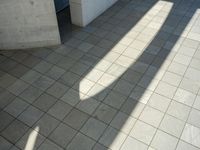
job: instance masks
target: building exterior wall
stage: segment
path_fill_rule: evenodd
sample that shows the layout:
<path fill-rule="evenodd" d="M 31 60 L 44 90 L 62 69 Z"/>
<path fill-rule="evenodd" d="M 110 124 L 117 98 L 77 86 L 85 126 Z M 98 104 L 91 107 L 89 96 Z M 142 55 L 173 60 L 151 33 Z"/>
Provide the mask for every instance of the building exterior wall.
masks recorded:
<path fill-rule="evenodd" d="M 41 47 L 55 45 L 60 44 L 60 38 L 57 21 L 55 10 L 54 1 L 52 0 L 16 0 L 18 1 L 10 0 L 0 0 L 0 49 L 20 49 L 37 47 Z"/>

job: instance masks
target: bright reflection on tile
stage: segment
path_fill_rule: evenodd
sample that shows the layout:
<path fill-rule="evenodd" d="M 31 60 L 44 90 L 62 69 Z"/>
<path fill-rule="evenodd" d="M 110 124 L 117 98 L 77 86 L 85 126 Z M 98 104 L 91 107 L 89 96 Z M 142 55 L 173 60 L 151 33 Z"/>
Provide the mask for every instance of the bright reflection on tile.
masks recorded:
<path fill-rule="evenodd" d="M 34 150 L 34 149 L 38 135 L 38 133 L 40 129 L 37 125 L 33 131 L 32 130 L 27 140 L 26 146 L 25 146 L 24 150 Z"/>

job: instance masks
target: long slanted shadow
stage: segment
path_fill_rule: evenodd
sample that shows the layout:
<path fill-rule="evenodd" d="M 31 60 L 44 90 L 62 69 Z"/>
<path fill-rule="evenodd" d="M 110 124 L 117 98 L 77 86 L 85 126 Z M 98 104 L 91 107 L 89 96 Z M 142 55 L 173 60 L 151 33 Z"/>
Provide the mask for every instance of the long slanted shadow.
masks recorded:
<path fill-rule="evenodd" d="M 132 80 L 139 81 L 135 86 L 135 87 L 132 91 L 136 90 L 134 94 L 128 98 L 126 100 L 118 109 L 123 112 L 127 114 L 126 119 L 123 118 L 123 122 L 116 126 L 118 129 L 122 129 L 126 122 L 129 118 L 127 117 L 131 116 L 135 117 L 134 110 L 140 102 L 145 103 L 147 102 L 147 97 L 149 100 L 151 93 L 150 95 L 149 91 L 154 90 L 155 87 L 151 85 L 154 80 L 159 79 L 157 77 L 159 73 L 160 73 L 168 67 L 170 61 L 176 53 L 173 49 L 176 45 L 191 19 L 191 18 L 199 7 L 198 4 L 195 6 L 194 1 L 180 0 L 171 0 L 166 2 L 171 3 L 172 7 L 166 12 L 165 21 L 160 25 L 159 29 L 154 34 L 153 40 L 145 47 L 139 57 L 130 64 L 127 64 L 128 68 L 115 80 L 111 84 L 101 91 L 101 90 L 92 96 L 87 97 L 81 99 L 82 103 L 88 103 L 85 101 L 93 101 L 90 99 L 94 98 L 94 99 L 103 95 L 113 88 L 117 83 L 121 79 L 128 74 L 132 70 L 142 73 L 144 78 L 140 77 L 139 80 L 137 74 L 132 74 L 133 76 Z M 134 27 L 142 18 L 158 1 L 152 1 L 152 3 L 148 5 L 148 3 L 144 9 L 145 10 L 142 14 L 138 13 L 140 17 L 135 20 L 130 29 Z M 111 148 L 115 140 L 118 135 L 109 135 L 109 141 L 102 141 L 106 143 L 101 143 L 101 138 L 99 139 L 101 144 L 105 144 L 106 147 Z M 107 55 L 112 48 L 108 49 L 105 54 L 103 57 Z M 156 24 L 152 25 L 152 30 L 156 26 Z M 141 79 L 145 79 L 145 75 L 147 80 L 143 80 L 143 84 Z M 81 90 L 81 81 L 79 84 Z M 107 134 L 109 134 L 109 131 L 105 131 Z M 92 68 L 88 73 L 92 72 Z M 94 117 L 99 118 L 95 114 Z M 145 34 L 148 36 L 149 33 Z M 102 102 L 104 103 L 105 98 Z M 127 20 L 127 25 L 129 22 Z M 94 68 L 96 66 L 93 64 Z M 121 91 L 123 87 L 122 84 Z M 112 98 L 117 98 L 116 96 Z M 123 38 L 123 35 L 120 37 Z M 113 103 L 115 103 L 113 99 Z M 191 7 L 189 6 L 194 5 Z M 178 29 L 178 31 L 175 30 Z M 134 53 L 131 54 L 134 55 Z"/>
<path fill-rule="evenodd" d="M 197 1 L 193 0 L 172 0 L 167 2 L 171 3 L 172 7 L 166 10 L 165 15 L 165 20 L 161 23 L 159 29 L 154 29 L 156 24 L 152 25 L 152 31 L 146 30 L 144 25 L 144 32 L 152 32 L 145 35 L 149 36 L 153 36 L 151 41 L 144 48 L 136 59 L 130 59 L 134 62 L 129 61 L 128 60 L 129 64 L 121 64 L 126 69 L 119 73 L 118 75 L 108 86 L 93 94 L 82 98 L 80 92 L 73 99 L 79 99 L 79 103 L 76 105 L 88 105 L 95 100 L 100 101 L 109 105 L 105 100 L 110 93 L 114 91 L 113 88 L 118 83 L 120 79 L 124 79 L 125 76 L 131 76 L 131 80 L 135 82 L 127 81 L 136 87 L 131 90 L 136 90 L 135 95 L 130 96 L 131 91 L 128 96 L 127 94 L 123 100 L 113 109 L 117 109 L 127 114 L 126 118 L 124 118 L 122 123 L 118 126 L 118 130 L 122 129 L 129 116 L 132 116 L 138 118 L 138 113 L 136 117 L 134 111 L 138 105 L 144 105 L 145 101 L 144 95 L 148 95 L 148 90 L 151 84 L 156 77 L 160 72 L 160 70 L 167 68 L 167 62 L 172 51 L 172 50 L 178 41 L 182 33 L 183 33 L 191 18 L 199 7 Z M 129 20 L 122 19 L 124 25 L 127 25 L 125 29 L 115 41 L 111 47 L 107 48 L 102 48 L 102 52 L 100 58 L 96 57 L 96 54 L 90 51 L 85 55 L 79 59 L 79 62 L 87 63 L 92 67 L 85 72 L 81 79 L 77 84 L 75 88 L 81 91 L 82 89 L 82 84 L 84 84 L 84 80 L 93 70 L 97 65 L 101 64 L 101 60 L 109 54 L 112 50 L 129 31 L 135 27 L 140 27 L 137 25 L 142 19 L 157 3 L 163 1 L 155 0 L 121 0 L 117 3 L 85 29 L 80 30 L 90 30 L 90 27 L 96 26 L 96 25 L 100 26 L 111 20 L 109 19 L 101 24 L 102 23 L 97 20 L 105 17 L 108 12 L 114 11 L 113 17 L 117 12 L 119 16 L 118 9 L 125 8 L 130 9 L 129 16 Z M 106 142 L 105 147 L 111 147 L 118 135 L 116 134 L 114 135 L 110 135 L 110 140 Z M 144 75 L 148 76 L 145 81 L 145 85 L 141 83 L 142 77 Z M 115 106 L 115 101 L 112 100 L 111 107 Z M 98 116 L 92 114 L 95 118 L 99 119 Z M 32 60 L 27 60 L 27 63 L 31 63 Z M 105 117 L 109 114 L 104 113 Z M 29 139 L 27 139 L 28 145 L 29 146 Z M 176 29 L 180 29 L 175 33 L 174 35 Z M 37 143 L 37 139 L 34 140 L 35 143 Z M 111 121 L 111 120 L 107 122 L 108 125 Z M 35 138 L 38 137 L 34 134 L 33 134 Z M 197 2 L 197 6 L 196 4 L 191 2 Z M 177 28 L 180 24 L 181 21 L 181 26 Z M 161 4 L 160 10 L 163 6 Z M 158 13 L 159 9 L 155 12 Z M 118 33 L 121 31 L 115 31 Z M 129 55 L 135 55 L 134 53 Z M 32 144 L 31 147 L 35 147 Z M 89 56 L 94 56 L 93 58 Z M 97 41 L 97 43 L 101 41 Z"/>

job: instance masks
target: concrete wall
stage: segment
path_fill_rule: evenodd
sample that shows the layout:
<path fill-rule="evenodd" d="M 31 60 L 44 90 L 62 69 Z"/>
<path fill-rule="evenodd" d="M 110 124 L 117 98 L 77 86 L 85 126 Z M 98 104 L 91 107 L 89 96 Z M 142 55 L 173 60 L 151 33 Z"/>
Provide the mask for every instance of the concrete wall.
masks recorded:
<path fill-rule="evenodd" d="M 55 10 L 54 1 L 52 0 L 0 0 L 0 49 L 21 49 L 26 48 L 39 47 L 55 45 L 60 44 L 60 38 L 57 21 Z"/>
<path fill-rule="evenodd" d="M 70 0 L 70 9 L 71 13 L 72 23 L 79 26 L 85 26 L 91 22 L 93 20 L 116 2 L 119 0 Z"/>

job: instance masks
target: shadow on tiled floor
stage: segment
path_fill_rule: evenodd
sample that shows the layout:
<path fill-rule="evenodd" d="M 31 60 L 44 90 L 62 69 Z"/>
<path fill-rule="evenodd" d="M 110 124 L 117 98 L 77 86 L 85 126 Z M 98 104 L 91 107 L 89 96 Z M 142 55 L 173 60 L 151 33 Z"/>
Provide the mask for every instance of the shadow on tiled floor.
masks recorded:
<path fill-rule="evenodd" d="M 7 52 L 3 51 L 0 57 L 0 88 L 0 136 L 0 149 L 21 149 L 31 150 L 35 149 L 46 150 L 59 150 L 63 149 L 72 150 L 104 150 L 108 149 L 115 150 L 119 149 L 124 150 L 175 150 L 196 150 L 200 149 L 200 90 L 200 23 L 199 10 L 200 4 L 199 0 L 181 0 L 167 1 L 145 0 L 120 0 L 111 8 L 89 25 L 82 29 L 70 26 L 71 30 L 64 39 L 64 44 L 58 47 L 25 51 Z"/>

